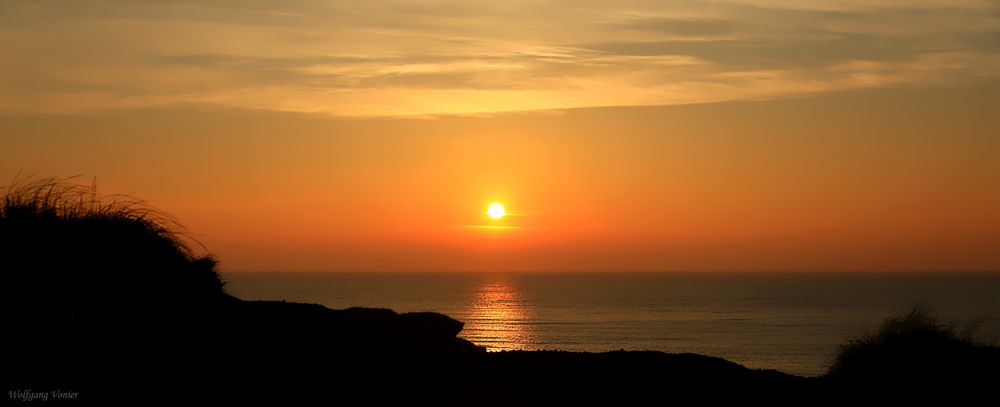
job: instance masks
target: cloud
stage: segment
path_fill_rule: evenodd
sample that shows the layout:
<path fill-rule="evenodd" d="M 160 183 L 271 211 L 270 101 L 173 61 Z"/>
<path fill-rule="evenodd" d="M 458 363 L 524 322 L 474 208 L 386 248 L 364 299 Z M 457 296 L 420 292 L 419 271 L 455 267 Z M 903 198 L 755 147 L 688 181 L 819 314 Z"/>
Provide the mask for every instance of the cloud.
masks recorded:
<path fill-rule="evenodd" d="M 365 116 L 451 114 L 618 105 L 669 104 L 780 97 L 867 87 L 942 84 L 994 75 L 1000 47 L 1000 17 L 996 1 L 967 0 L 896 2 L 891 1 L 739 0 L 661 2 L 652 0 L 555 2 L 429 1 L 240 1 L 218 0 L 161 2 L 112 0 L 57 3 L 13 0 L 0 5 L 0 109 L 19 112 L 78 113 L 101 109 L 193 104 Z"/>
<path fill-rule="evenodd" d="M 630 31 L 649 32 L 660 34 L 671 34 L 677 36 L 690 36 L 694 37 L 717 36 L 735 33 L 743 27 L 738 21 L 724 20 L 698 19 L 681 19 L 665 17 L 640 17 L 628 20 L 609 23 L 613 28 Z"/>

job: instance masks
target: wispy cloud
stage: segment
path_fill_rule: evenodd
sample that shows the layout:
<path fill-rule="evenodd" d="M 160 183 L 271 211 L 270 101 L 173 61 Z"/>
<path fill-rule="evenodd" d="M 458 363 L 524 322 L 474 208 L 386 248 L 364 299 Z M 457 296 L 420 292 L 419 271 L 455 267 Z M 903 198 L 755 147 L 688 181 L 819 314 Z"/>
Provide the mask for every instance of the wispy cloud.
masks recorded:
<path fill-rule="evenodd" d="M 73 113 L 102 109 L 197 104 L 355 116 L 458 114 L 596 106 L 670 104 L 779 97 L 878 86 L 936 85 L 1000 74 L 1000 7 L 996 1 L 979 0 L 859 1 L 850 0 L 588 1 L 561 2 L 423 1 L 177 1 L 173 2 L 117 1 L 42 2 L 12 0 L 0 5 L 0 108 L 7 111 Z"/>

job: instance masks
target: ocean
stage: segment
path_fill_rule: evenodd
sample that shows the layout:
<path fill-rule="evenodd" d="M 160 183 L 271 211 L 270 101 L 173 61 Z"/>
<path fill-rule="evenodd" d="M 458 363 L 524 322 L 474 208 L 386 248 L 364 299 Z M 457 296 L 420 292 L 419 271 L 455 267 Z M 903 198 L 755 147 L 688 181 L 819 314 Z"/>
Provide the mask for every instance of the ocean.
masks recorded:
<path fill-rule="evenodd" d="M 321 304 L 335 309 L 355 306 L 390 308 L 398 312 L 425 311 L 441 312 L 466 323 L 461 336 L 492 351 L 554 349 L 597 352 L 622 349 L 696 353 L 720 357 L 754 368 L 775 369 L 794 374 L 817 377 L 828 369 L 841 343 L 876 329 L 884 318 L 908 312 L 918 306 L 931 310 L 943 321 L 963 330 L 970 329 L 980 341 L 996 343 L 1000 337 L 1000 273 L 310 273 L 296 272 L 253 273 L 225 272 L 226 290 L 243 299 L 286 300 Z"/>

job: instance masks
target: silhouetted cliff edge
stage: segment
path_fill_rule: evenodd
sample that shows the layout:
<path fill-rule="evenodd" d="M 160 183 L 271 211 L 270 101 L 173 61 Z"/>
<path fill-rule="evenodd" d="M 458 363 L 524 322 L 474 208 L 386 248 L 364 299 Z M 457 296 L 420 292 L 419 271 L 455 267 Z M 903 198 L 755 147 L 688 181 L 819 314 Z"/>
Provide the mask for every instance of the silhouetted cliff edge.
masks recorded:
<path fill-rule="evenodd" d="M 828 376 L 808 379 L 773 371 L 749 369 L 725 360 L 701 355 L 634 352 L 579 353 L 555 351 L 489 353 L 458 336 L 463 323 L 436 313 L 398 313 L 385 309 L 329 309 L 320 305 L 267 301 L 244 301 L 226 294 L 212 258 L 194 254 L 168 217 L 129 202 L 99 203 L 90 189 L 46 180 L 10 188 L 0 203 L 0 285 L 4 328 L 3 383 L 9 400 L 31 392 L 76 393 L 75 398 L 47 400 L 96 404 L 184 402 L 357 405 L 547 405 L 585 404 L 636 405 L 723 401 L 764 401 L 770 404 L 824 404 L 875 396 L 891 400 L 922 399 L 929 395 L 956 398 L 990 397 L 999 377 L 997 347 L 978 345 L 958 336 L 923 313 L 888 321 L 882 332 L 848 343 Z"/>

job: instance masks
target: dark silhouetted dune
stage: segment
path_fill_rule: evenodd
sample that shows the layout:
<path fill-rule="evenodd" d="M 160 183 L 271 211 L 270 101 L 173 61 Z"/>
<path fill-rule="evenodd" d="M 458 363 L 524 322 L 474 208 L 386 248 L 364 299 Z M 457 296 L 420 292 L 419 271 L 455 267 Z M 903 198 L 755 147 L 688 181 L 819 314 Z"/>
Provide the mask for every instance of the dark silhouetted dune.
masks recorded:
<path fill-rule="evenodd" d="M 972 394 L 1000 383 L 1000 347 L 978 343 L 970 336 L 960 336 L 953 327 L 942 324 L 926 310 L 918 308 L 906 315 L 887 318 L 878 331 L 849 341 L 843 345 L 826 378 L 839 386 L 857 389 L 862 392 L 873 392 L 892 388 L 949 389 L 959 395 Z"/>

